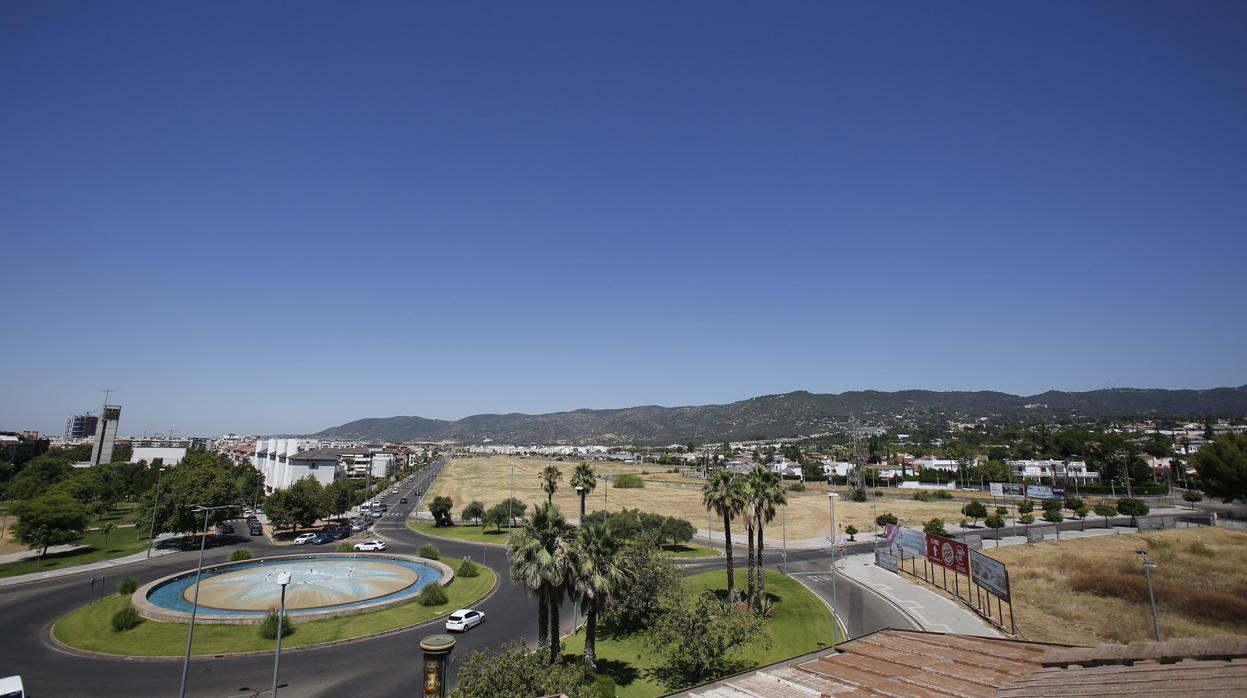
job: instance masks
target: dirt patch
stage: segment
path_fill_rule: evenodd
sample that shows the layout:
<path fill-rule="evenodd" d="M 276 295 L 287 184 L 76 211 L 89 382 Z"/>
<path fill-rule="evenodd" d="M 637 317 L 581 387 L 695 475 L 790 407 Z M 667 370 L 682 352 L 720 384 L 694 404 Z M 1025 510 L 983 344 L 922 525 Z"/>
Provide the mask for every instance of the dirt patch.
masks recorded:
<path fill-rule="evenodd" d="M 1247 634 L 1247 533 L 1206 527 L 1159 532 L 1067 540 L 1033 545 L 1021 545 L 983 551 L 1008 565 L 1019 627 L 1024 639 L 1075 644 L 1150 640 L 1154 638 L 1147 584 L 1138 550 L 1143 548 L 1158 566 L 1153 572 L 1153 584 L 1164 638 Z"/>

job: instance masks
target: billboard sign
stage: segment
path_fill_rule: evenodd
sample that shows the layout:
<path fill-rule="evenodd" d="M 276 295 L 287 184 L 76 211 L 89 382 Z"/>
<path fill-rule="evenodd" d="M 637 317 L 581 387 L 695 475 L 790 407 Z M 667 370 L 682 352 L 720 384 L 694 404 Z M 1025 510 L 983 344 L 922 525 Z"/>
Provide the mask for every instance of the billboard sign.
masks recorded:
<path fill-rule="evenodd" d="M 898 548 L 905 552 L 917 557 L 924 557 L 927 553 L 925 536 L 923 532 L 899 526 L 890 523 L 887 527 L 888 547 L 891 549 Z"/>
<path fill-rule="evenodd" d="M 970 550 L 972 578 L 975 583 L 1007 602 L 1010 602 L 1008 571 L 1004 564 L 974 550 Z"/>
<path fill-rule="evenodd" d="M 926 556 L 929 561 L 933 563 L 962 574 L 969 575 L 969 550 L 967 545 L 959 541 L 935 535 L 926 535 L 927 547 Z"/>
<path fill-rule="evenodd" d="M 1026 485 L 1026 496 L 1030 498 L 1039 499 L 1060 499 L 1064 497 L 1064 489 L 1045 485 Z"/>
<path fill-rule="evenodd" d="M 993 482 L 989 484 L 990 494 L 995 497 L 1016 496 L 1024 496 L 1024 488 L 1023 484 Z"/>

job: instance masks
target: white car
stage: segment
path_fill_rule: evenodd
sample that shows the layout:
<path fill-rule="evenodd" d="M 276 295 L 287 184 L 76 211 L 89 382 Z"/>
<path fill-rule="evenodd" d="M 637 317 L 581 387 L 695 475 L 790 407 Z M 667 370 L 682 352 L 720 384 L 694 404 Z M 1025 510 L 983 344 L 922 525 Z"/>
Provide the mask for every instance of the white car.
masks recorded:
<path fill-rule="evenodd" d="M 23 682 L 19 675 L 0 678 L 0 698 L 25 698 L 26 694 L 24 691 Z"/>
<path fill-rule="evenodd" d="M 356 544 L 353 546 L 355 551 L 384 551 L 386 548 L 386 544 L 384 541 L 372 539 L 374 540 L 366 540 Z"/>
<path fill-rule="evenodd" d="M 485 618 L 485 613 L 471 609 L 460 609 L 452 613 L 447 619 L 445 627 L 447 631 L 458 632 L 464 632 L 484 622 Z"/>
<path fill-rule="evenodd" d="M 298 536 L 294 539 L 293 543 L 297 545 L 301 545 L 310 543 L 316 538 L 316 534 L 312 533 L 306 533 Z"/>

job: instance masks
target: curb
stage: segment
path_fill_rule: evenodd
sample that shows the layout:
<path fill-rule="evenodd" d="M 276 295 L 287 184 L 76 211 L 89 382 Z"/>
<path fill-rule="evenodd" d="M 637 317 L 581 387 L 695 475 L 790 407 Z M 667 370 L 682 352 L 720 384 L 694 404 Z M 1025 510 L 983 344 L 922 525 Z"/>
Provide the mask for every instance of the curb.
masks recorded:
<path fill-rule="evenodd" d="M 106 566 L 90 569 L 77 569 L 73 567 L 56 570 L 57 574 L 45 577 L 31 578 L 45 573 L 39 572 L 5 578 L 0 578 L 0 589 L 48 581 L 80 574 L 98 572 L 166 557 L 185 551 L 177 550 L 167 550 L 151 556 L 132 560 L 120 561 L 125 558 L 117 558 L 103 562 L 113 563 Z M 89 565 L 99 563 L 88 563 L 80 566 L 85 568 Z"/>
<path fill-rule="evenodd" d="M 911 621 L 916 628 L 924 632 L 928 632 L 919 620 L 911 614 L 910 611 L 889 597 L 872 588 L 867 584 L 850 576 L 844 574 L 838 570 L 836 572 L 839 577 L 846 580 L 882 600 L 894 608 Z"/>
<path fill-rule="evenodd" d="M 43 633 L 46 645 L 53 649 L 68 654 L 98 659 L 126 661 L 159 662 L 183 661 L 185 657 L 180 655 L 144 656 L 113 654 L 71 647 L 56 639 L 52 631 L 55 625 L 70 614 L 66 613 L 45 627 Z M 332 641 L 299 647 L 283 647 L 283 653 L 316 650 L 363 642 L 411 631 L 440 621 L 454 611 L 449 610 L 426 621 L 369 635 Z M 273 651 L 259 651 L 213 654 L 191 654 L 192 659 L 226 659 L 259 656 L 271 656 Z M 482 603 L 490 599 L 500 588 L 500 576 L 495 572 L 495 581 L 493 586 L 484 596 L 472 603 Z"/>
<path fill-rule="evenodd" d="M 833 620 L 841 637 L 840 642 L 833 642 L 831 646 L 834 646 L 852 639 L 847 630 L 847 627 L 835 611 L 834 606 L 807 585 L 799 578 L 789 575 L 786 573 L 780 573 L 785 577 L 794 581 L 799 584 L 810 593 L 821 601 L 827 607 L 833 618 Z"/>

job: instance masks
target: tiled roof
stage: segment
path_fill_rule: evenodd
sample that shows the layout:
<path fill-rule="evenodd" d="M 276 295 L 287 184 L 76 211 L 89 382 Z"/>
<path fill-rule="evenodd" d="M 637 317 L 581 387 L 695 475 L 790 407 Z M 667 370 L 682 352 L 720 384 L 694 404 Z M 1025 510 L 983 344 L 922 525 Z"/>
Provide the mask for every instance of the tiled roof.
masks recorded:
<path fill-rule="evenodd" d="M 1247 637 L 1228 636 L 1203 639 L 1179 639 L 1158 643 L 1148 642 L 1055 650 L 1040 658 L 1044 667 L 996 694 L 1002 697 L 1136 695 L 1161 696 L 1239 697 L 1247 695 Z"/>
<path fill-rule="evenodd" d="M 849 641 L 815 656 L 803 658 L 691 690 L 684 695 L 711 698 L 810 696 L 900 696 L 919 698 L 952 696 L 987 697 L 1041 667 L 1040 659 L 1053 645 L 1000 639 L 898 630 L 886 630 Z"/>

